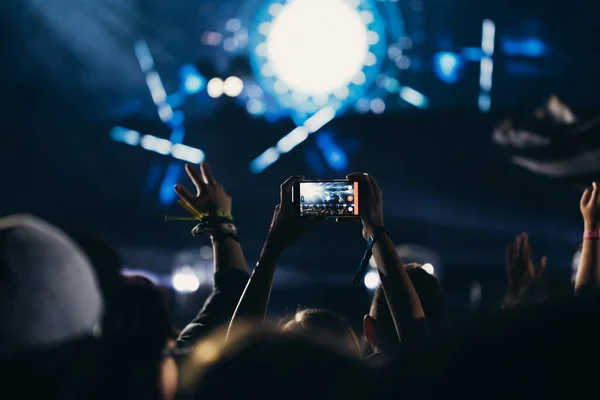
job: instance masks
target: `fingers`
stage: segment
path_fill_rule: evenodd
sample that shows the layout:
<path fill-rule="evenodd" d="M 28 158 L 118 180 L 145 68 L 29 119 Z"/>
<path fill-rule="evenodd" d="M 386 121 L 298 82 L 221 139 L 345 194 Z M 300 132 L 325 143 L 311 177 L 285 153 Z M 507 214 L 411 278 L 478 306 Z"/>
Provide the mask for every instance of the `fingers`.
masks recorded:
<path fill-rule="evenodd" d="M 593 182 L 592 186 L 593 188 L 591 198 L 592 205 L 596 205 L 598 204 L 599 186 L 598 182 Z"/>
<path fill-rule="evenodd" d="M 362 173 L 355 172 L 355 173 L 348 174 L 346 177 L 349 181 L 358 181 L 365 178 L 366 174 Z"/>
<path fill-rule="evenodd" d="M 302 176 L 293 176 L 288 178 L 285 182 L 281 184 L 280 189 L 280 204 L 283 206 L 291 203 L 291 197 L 287 194 L 291 193 L 293 186 L 297 183 L 301 182 L 305 178 Z"/>
<path fill-rule="evenodd" d="M 580 203 L 581 207 L 583 207 L 587 206 L 590 201 L 592 197 L 592 190 L 588 188 L 583 192 L 583 194 Z"/>
<path fill-rule="evenodd" d="M 207 184 L 214 184 L 217 182 L 216 181 L 208 164 L 203 162 L 200 166 L 200 168 L 204 182 Z"/>
<path fill-rule="evenodd" d="M 361 224 L 362 222 L 361 218 L 359 217 L 340 217 L 336 218 L 336 223 L 341 224 L 345 224 L 352 225 Z"/>
<path fill-rule="evenodd" d="M 372 187 L 374 196 L 377 201 L 381 201 L 382 195 L 382 194 L 381 190 L 376 181 L 375 178 L 370 175 L 368 176 Z"/>
<path fill-rule="evenodd" d="M 192 194 L 184 187 L 180 185 L 176 185 L 175 184 L 174 189 L 177 195 L 183 200 L 189 204 L 193 204 L 196 198 L 197 197 Z"/>
<path fill-rule="evenodd" d="M 346 176 L 349 181 L 359 182 L 359 195 L 366 195 L 372 197 L 373 199 L 377 199 L 374 186 L 370 176 L 365 173 L 353 173 Z"/>
<path fill-rule="evenodd" d="M 536 278 L 537 278 L 541 277 L 546 268 L 547 262 L 547 258 L 548 257 L 544 256 L 540 259 L 539 267 L 538 270 L 536 274 Z"/>
<path fill-rule="evenodd" d="M 199 171 L 195 169 L 192 165 L 186 163 L 185 168 L 186 172 L 194 184 L 198 192 L 198 196 L 201 193 L 205 185 L 205 183 Z"/>

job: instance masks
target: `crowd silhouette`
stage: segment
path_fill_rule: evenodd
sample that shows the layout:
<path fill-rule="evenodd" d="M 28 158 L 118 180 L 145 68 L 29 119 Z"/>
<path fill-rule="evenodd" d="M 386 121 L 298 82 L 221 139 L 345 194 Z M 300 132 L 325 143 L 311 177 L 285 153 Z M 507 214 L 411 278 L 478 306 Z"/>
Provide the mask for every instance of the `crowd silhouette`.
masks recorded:
<path fill-rule="evenodd" d="M 404 264 L 386 227 L 383 209 L 384 193 L 372 176 L 360 172 L 347 175 L 349 182 L 358 182 L 361 217 L 337 219 L 362 235 L 380 278 L 368 314 L 363 317 L 363 332 L 356 332 L 342 316 L 325 309 L 301 308 L 280 322 L 266 317 L 279 257 L 301 238 L 319 227 L 326 216 L 300 217 L 292 201 L 292 188 L 304 178 L 294 175 L 281 184 L 279 196 L 266 238 L 254 270 L 250 275 L 233 215 L 233 200 L 205 162 L 199 166 L 185 165 L 195 193 L 179 183 L 173 188 L 187 208 L 204 217 L 192 234 L 212 238 L 214 273 L 212 292 L 199 312 L 180 333 L 173 328 L 162 290 L 145 278 L 120 276 L 120 256 L 101 240 L 76 233 L 65 233 L 48 223 L 28 215 L 12 215 L 0 219 L 0 353 L 2 398 L 85 399 L 258 399 L 281 398 L 315 399 L 374 398 L 479 398 L 524 399 L 565 396 L 580 398 L 594 396 L 600 309 L 600 186 L 595 182 L 583 192 L 579 206 L 583 220 L 581 257 L 572 295 L 556 297 L 544 286 L 545 257 L 533 260 L 528 234 L 518 234 L 506 248 L 507 292 L 495 313 L 480 316 L 467 326 L 452 326 L 447 315 L 440 281 L 417 264 Z"/>

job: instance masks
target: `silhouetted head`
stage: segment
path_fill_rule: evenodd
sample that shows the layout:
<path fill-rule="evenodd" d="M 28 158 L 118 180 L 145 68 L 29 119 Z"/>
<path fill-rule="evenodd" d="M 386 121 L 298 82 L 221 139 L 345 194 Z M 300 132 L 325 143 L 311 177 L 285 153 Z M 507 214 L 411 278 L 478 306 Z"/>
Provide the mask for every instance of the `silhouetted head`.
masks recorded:
<path fill-rule="evenodd" d="M 121 266 L 121 260 L 117 251 L 104 241 L 95 236 L 82 233 L 71 232 L 70 236 L 73 240 L 85 254 L 91 263 L 104 298 L 106 307 L 110 309 L 110 302 L 114 291 L 119 281 Z"/>
<path fill-rule="evenodd" d="M 318 309 L 302 309 L 297 311 L 293 317 L 284 323 L 281 328 L 283 332 L 290 332 L 308 336 L 318 341 L 334 347 L 345 354 L 361 357 L 362 353 L 358 339 L 354 331 L 348 322 L 341 316 L 337 314 L 326 310 Z"/>
<path fill-rule="evenodd" d="M 28 215 L 14 215 L 0 219 L 0 365 L 3 397 L 12 398 L 38 397 L 42 390 L 46 399 L 59 398 L 87 398 L 94 392 L 100 376 L 98 372 L 99 364 L 97 348 L 103 309 L 103 301 L 94 272 L 87 257 L 66 234 L 46 222 Z"/>
<path fill-rule="evenodd" d="M 369 387 L 369 372 L 361 361 L 343 354 L 320 343 L 316 343 L 308 337 L 274 330 L 267 331 L 254 327 L 247 334 L 231 339 L 223 346 L 222 337 L 214 336 L 199 342 L 190 356 L 188 364 L 182 368 L 182 392 L 194 399 L 220 398 L 229 399 L 243 398 L 254 399 L 323 399 L 364 397 Z"/>
<path fill-rule="evenodd" d="M 114 297 L 114 306 L 105 319 L 103 338 L 116 352 L 115 362 L 123 361 L 126 370 L 124 374 L 128 381 L 136 382 L 150 390 L 148 396 L 154 395 L 158 388 L 162 393 L 164 398 L 172 398 L 175 394 L 177 375 L 176 367 L 172 359 L 163 357 L 163 353 L 166 349 L 174 344 L 174 335 L 164 293 L 148 279 L 138 276 L 121 276 Z M 120 377 L 114 376 L 116 386 Z M 136 392 L 141 397 L 145 396 L 140 392 Z"/>
<path fill-rule="evenodd" d="M 375 291 L 369 314 L 364 317 L 363 326 L 365 338 L 375 351 L 387 354 L 393 354 L 398 348 L 400 343 L 382 287 L 380 285 Z M 442 334 L 446 328 L 446 323 L 442 292 L 438 279 L 421 268 L 420 264 L 406 264 L 406 269 L 423 307 L 430 332 L 434 335 Z"/>

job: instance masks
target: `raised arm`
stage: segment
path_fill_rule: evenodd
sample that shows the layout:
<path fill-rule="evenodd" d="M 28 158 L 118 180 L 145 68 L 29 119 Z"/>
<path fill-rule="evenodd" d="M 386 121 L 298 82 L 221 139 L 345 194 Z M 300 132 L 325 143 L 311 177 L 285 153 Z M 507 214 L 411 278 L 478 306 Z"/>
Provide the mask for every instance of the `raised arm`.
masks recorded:
<path fill-rule="evenodd" d="M 600 225 L 600 190 L 598 182 L 594 182 L 592 189 L 587 188 L 584 192 L 580 202 L 580 208 L 584 222 L 584 237 L 581 254 L 580 262 L 576 278 L 575 287 L 575 292 L 580 292 L 585 289 L 590 288 L 595 288 L 596 290 L 600 288 L 600 245 L 599 241 Z"/>
<path fill-rule="evenodd" d="M 425 315 L 419 298 L 393 243 L 389 234 L 385 233 L 384 228 L 382 193 L 374 178 L 366 174 L 355 173 L 347 176 L 349 180 L 359 182 L 359 201 L 363 226 L 363 237 L 368 241 L 373 234 L 374 243 L 372 250 L 384 293 L 399 337 L 404 342 L 410 342 L 422 338 L 423 332 L 423 326 L 426 326 Z"/>
<path fill-rule="evenodd" d="M 220 215 L 219 219 L 214 221 L 209 228 L 213 249 L 214 275 L 213 291 L 198 314 L 186 327 L 182 332 L 177 342 L 178 346 L 186 346 L 196 341 L 209 331 L 229 321 L 231 317 L 248 279 L 246 263 L 231 216 L 232 206 L 232 199 L 225 191 L 222 184 L 216 181 L 208 165 L 203 162 L 199 171 L 190 165 L 186 165 L 186 172 L 196 188 L 197 194 L 193 195 L 181 185 L 176 185 L 175 190 L 179 197 L 200 214 L 208 216 Z"/>
<path fill-rule="evenodd" d="M 313 229 L 322 222 L 324 218 L 300 217 L 296 214 L 293 203 L 292 192 L 294 184 L 302 181 L 303 177 L 291 177 L 280 186 L 280 204 L 276 206 L 269 232 L 259 259 L 232 318 L 229 330 L 232 331 L 242 324 L 244 320 L 251 318 L 264 321 L 267 310 L 273 282 L 277 261 L 282 251 L 295 243 L 302 234 Z"/>

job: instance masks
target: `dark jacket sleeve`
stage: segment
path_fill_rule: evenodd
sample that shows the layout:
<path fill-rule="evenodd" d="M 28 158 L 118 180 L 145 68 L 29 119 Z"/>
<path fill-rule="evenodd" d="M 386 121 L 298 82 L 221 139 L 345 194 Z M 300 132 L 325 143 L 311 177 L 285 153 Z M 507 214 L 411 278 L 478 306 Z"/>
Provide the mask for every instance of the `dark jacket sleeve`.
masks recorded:
<path fill-rule="evenodd" d="M 241 296 L 249 279 L 249 275 L 246 271 L 242 271 L 237 269 L 223 269 L 214 274 L 213 290 L 211 294 L 204 303 L 203 307 L 198 314 L 183 330 L 177 340 L 177 347 L 182 348 L 192 345 L 212 330 L 230 321 Z"/>

